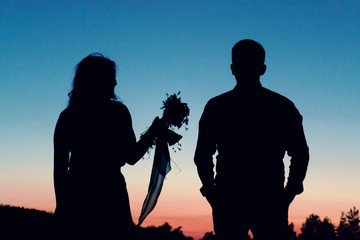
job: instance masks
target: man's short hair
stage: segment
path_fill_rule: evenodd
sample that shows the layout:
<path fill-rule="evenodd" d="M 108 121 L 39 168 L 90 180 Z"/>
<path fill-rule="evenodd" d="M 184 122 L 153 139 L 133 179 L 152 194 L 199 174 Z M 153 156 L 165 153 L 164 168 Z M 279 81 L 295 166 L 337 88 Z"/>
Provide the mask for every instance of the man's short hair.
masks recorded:
<path fill-rule="evenodd" d="M 265 51 L 261 44 L 253 40 L 248 39 L 244 39 L 235 44 L 232 49 L 232 63 L 235 65 L 263 65 L 265 60 Z"/>

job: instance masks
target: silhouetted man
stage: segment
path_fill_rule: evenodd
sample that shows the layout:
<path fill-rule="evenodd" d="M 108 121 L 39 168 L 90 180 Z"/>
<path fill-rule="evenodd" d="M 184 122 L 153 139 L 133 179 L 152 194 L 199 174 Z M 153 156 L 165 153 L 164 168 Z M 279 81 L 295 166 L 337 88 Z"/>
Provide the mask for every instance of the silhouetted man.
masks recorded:
<path fill-rule="evenodd" d="M 260 76 L 264 74 L 266 70 L 264 49 L 260 44 L 252 40 L 242 40 L 233 46 L 231 70 L 237 81 L 236 87 L 232 90 L 211 99 L 206 105 L 199 124 L 199 135 L 194 159 L 203 186 L 200 190 L 212 207 L 213 213 L 214 229 L 218 239 L 246 239 L 249 228 L 256 239 L 287 239 L 288 213 L 288 207 L 296 195 L 303 192 L 303 184 L 309 159 L 309 153 L 302 125 L 302 117 L 292 102 L 288 99 L 263 87 L 260 82 Z M 291 157 L 291 161 L 288 179 L 284 188 L 285 179 L 283 159 L 285 152 Z M 218 152 L 216 164 L 216 176 L 214 176 L 213 155 Z"/>

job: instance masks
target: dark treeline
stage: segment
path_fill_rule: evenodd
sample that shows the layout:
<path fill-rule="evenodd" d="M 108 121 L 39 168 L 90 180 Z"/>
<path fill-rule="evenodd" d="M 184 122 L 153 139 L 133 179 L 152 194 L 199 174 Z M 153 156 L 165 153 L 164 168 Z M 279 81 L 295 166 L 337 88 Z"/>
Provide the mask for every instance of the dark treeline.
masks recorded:
<path fill-rule="evenodd" d="M 322 220 L 318 215 L 314 214 L 310 214 L 306 219 L 305 223 L 303 223 L 299 234 L 295 232 L 293 223 L 289 224 L 288 229 L 292 240 L 360 240 L 360 228 L 359 224 L 360 222 L 359 210 L 354 207 L 346 213 L 342 212 L 338 226 L 335 226 L 333 222 L 327 217 Z M 200 240 L 214 240 L 215 238 L 213 232 L 209 232 Z M 274 236 L 269 236 L 269 240 L 273 239 Z"/>
<path fill-rule="evenodd" d="M 45 211 L 41 211 L 34 209 L 30 209 L 6 205 L 0 205 L 0 239 L 5 240 L 9 239 L 14 240 L 32 239 L 36 240 L 43 239 L 64 239 L 62 238 L 57 238 L 55 227 L 55 219 L 53 214 Z M 124 239 L 138 240 L 142 239 L 167 240 L 195 240 L 191 237 L 188 237 L 184 235 L 180 227 L 174 228 L 166 222 L 163 225 L 158 227 L 152 226 L 146 228 L 140 227 L 134 235 L 130 236 L 122 236 L 119 231 L 119 237 L 114 239 Z M 72 239 L 70 232 L 67 239 Z M 65 228 L 63 231 L 67 231 Z"/>
<path fill-rule="evenodd" d="M 360 233 L 359 222 L 360 224 L 359 210 L 354 207 L 346 213 L 342 212 L 338 226 L 336 227 L 328 217 L 326 217 L 322 220 L 318 215 L 312 214 L 306 218 L 306 223 L 302 224 L 301 231 L 297 239 L 296 236 L 292 239 L 307 240 L 360 240 Z"/>
<path fill-rule="evenodd" d="M 28 209 L 21 207 L 15 207 L 7 205 L 0 205 L 0 239 L 56 239 L 53 229 L 54 219 L 53 214 L 43 211 L 32 209 Z M 310 214 L 306 219 L 305 223 L 303 223 L 299 234 L 295 232 L 293 223 L 289 224 L 289 231 L 291 236 L 291 240 L 360 240 L 360 222 L 359 209 L 354 207 L 346 213 L 342 211 L 338 226 L 336 225 L 327 217 L 321 219 L 317 214 Z M 138 239 L 170 240 L 193 240 L 193 238 L 184 235 L 180 227 L 174 228 L 167 223 L 157 227 L 153 226 L 138 229 Z M 213 232 L 204 233 L 202 240 L 214 240 L 215 236 Z M 269 235 L 269 240 L 273 238 Z M 118 238 L 122 240 L 127 238 Z M 130 239 L 134 239 L 133 235 Z"/>
<path fill-rule="evenodd" d="M 53 214 L 44 211 L 40 211 L 35 209 L 28 209 L 21 207 L 15 207 L 7 205 L 0 205 L 0 239 L 45 239 L 51 235 L 51 229 L 53 225 Z"/>

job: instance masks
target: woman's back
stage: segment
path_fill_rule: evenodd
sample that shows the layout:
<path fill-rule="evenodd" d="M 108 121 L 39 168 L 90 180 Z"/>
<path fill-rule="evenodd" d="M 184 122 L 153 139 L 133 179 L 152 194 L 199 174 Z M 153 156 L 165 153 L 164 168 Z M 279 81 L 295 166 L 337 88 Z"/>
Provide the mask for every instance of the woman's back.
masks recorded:
<path fill-rule="evenodd" d="M 135 143 L 135 137 L 131 125 L 131 120 L 128 111 L 124 105 L 118 102 L 109 102 L 94 107 L 78 108 L 68 108 L 63 112 L 64 118 L 65 129 L 69 143 L 69 149 L 71 153 L 69 173 L 85 175 L 94 171 L 100 173 L 104 171 L 107 174 L 119 172 L 120 167 L 124 165 L 131 149 Z"/>
<path fill-rule="evenodd" d="M 62 112 L 57 126 L 58 136 L 63 144 L 68 148 L 70 153 L 68 173 L 67 190 L 67 210 L 72 215 L 76 215 L 82 218 L 92 216 L 105 216 L 111 213 L 118 218 L 122 214 L 128 221 L 130 214 L 128 208 L 129 204 L 126 189 L 126 183 L 120 171 L 120 167 L 124 165 L 127 159 L 131 153 L 136 141 L 132 128 L 130 115 L 126 107 L 122 103 L 112 101 L 94 106 L 78 108 L 72 107 L 67 108 Z"/>

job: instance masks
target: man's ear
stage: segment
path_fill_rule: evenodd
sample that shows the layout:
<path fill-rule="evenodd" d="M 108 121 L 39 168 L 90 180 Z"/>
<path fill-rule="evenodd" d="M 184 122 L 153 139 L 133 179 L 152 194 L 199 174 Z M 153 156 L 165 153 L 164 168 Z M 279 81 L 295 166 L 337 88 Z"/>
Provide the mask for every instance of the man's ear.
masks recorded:
<path fill-rule="evenodd" d="M 264 74 L 266 71 L 267 67 L 264 63 L 264 66 L 263 64 L 259 70 L 259 72 L 260 76 Z"/>

